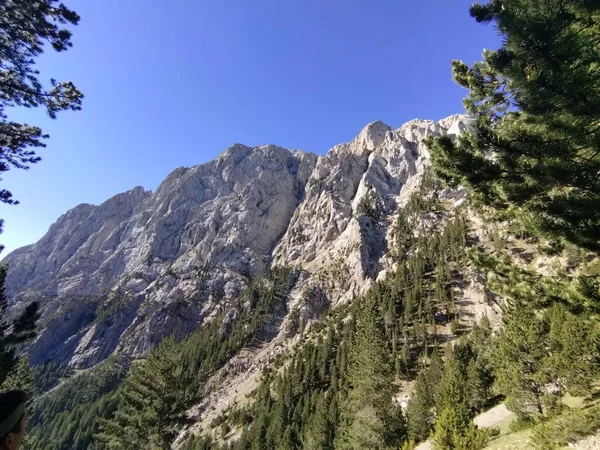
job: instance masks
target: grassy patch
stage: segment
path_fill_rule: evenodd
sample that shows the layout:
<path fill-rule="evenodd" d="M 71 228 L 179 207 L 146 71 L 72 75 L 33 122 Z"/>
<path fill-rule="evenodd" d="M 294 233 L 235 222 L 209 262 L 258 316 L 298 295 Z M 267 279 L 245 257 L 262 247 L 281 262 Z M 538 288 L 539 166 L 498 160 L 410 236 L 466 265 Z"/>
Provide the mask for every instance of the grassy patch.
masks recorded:
<path fill-rule="evenodd" d="M 523 450 L 532 449 L 530 437 L 531 430 L 523 430 L 518 432 L 501 436 L 491 441 L 489 445 L 484 450 Z"/>
<path fill-rule="evenodd" d="M 584 407 L 585 403 L 586 397 L 580 396 L 571 396 L 573 395 L 567 393 L 562 399 L 562 403 L 572 409 L 581 409 Z"/>
<path fill-rule="evenodd" d="M 559 416 L 552 420 L 538 425 L 533 428 L 531 435 L 534 449 L 547 450 L 558 449 L 592 434 L 595 434 L 600 428 L 600 403 L 583 409 L 568 412 Z"/>
<path fill-rule="evenodd" d="M 496 428 L 500 431 L 500 435 L 504 435 L 509 433 L 511 429 L 510 427 L 513 422 L 514 422 L 515 418 L 513 417 L 508 417 L 500 421 L 494 425 L 494 428 Z"/>

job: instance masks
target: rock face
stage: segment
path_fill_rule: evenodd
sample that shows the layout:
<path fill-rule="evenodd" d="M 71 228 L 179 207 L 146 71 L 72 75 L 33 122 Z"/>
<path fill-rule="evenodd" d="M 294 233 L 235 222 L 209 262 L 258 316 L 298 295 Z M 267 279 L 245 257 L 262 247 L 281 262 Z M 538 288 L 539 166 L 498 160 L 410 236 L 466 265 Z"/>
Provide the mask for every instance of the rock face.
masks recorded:
<path fill-rule="evenodd" d="M 371 123 L 350 143 L 340 144 L 321 156 L 269 145 L 251 148 L 237 143 L 209 164 L 174 170 L 153 193 L 139 187 L 109 199 L 99 206 L 81 204 L 60 217 L 38 243 L 16 250 L 5 258 L 10 266 L 6 283 L 12 312 L 34 299 L 42 304 L 42 331 L 29 350 L 33 365 L 51 359 L 79 368 L 94 366 L 116 350 L 138 358 L 168 335 L 182 336 L 190 332 L 237 295 L 250 279 L 261 275 L 271 265 L 290 265 L 305 270 L 299 282 L 310 292 L 319 291 L 318 301 L 292 305 L 309 318 L 327 302 L 345 301 L 367 288 L 389 265 L 385 256 L 393 217 L 417 184 L 429 157 L 421 139 L 431 135 L 462 132 L 468 124 L 464 116 L 452 116 L 439 122 L 414 120 L 395 130 L 380 122 Z"/>
<path fill-rule="evenodd" d="M 467 127 L 466 117 L 456 115 L 436 123 L 431 121 L 414 120 L 395 130 L 380 122 L 368 124 L 352 142 L 336 146 L 319 159 L 307 185 L 305 199 L 294 214 L 289 227 L 273 254 L 275 264 L 299 266 L 310 272 L 322 274 L 321 280 L 329 289 L 332 302 L 345 301 L 363 292 L 389 264 L 384 257 L 387 250 L 390 231 L 395 215 L 419 182 L 422 173 L 429 160 L 429 154 L 423 142 L 423 138 L 444 133 L 457 134 Z"/>

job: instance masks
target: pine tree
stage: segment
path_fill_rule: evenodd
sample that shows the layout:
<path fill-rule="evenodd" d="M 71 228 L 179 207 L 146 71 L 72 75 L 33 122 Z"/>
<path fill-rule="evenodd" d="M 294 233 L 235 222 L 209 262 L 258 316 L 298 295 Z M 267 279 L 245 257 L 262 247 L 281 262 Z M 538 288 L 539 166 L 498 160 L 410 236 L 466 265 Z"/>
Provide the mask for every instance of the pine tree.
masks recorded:
<path fill-rule="evenodd" d="M 468 420 L 463 419 L 467 416 L 466 411 L 459 408 L 447 408 L 442 411 L 436 423 L 434 433 L 432 438 L 435 450 L 478 450 L 483 449 L 489 440 L 489 436 L 485 431 L 479 430 Z"/>
<path fill-rule="evenodd" d="M 474 4 L 470 14 L 479 22 L 493 22 L 503 37 L 503 45 L 496 51 L 485 51 L 484 60 L 469 67 L 461 61 L 453 61 L 454 80 L 470 91 L 464 105 L 472 118 L 472 131 L 454 140 L 446 136 L 429 141 L 435 171 L 450 183 L 467 185 L 476 200 L 495 208 L 521 214 L 533 219 L 534 226 L 556 238 L 562 237 L 576 244 L 592 249 L 600 249 L 600 129 L 597 125 L 600 120 L 600 74 L 597 68 L 600 63 L 598 48 L 600 44 L 600 5 L 596 2 L 573 0 L 515 1 L 491 0 L 486 5 Z"/>
<path fill-rule="evenodd" d="M 183 422 L 183 414 L 189 405 L 182 394 L 191 381 L 186 376 L 185 363 L 173 338 L 167 338 L 143 360 L 133 365 L 120 390 L 122 405 L 117 411 L 113 419 L 101 421 L 100 431 L 96 437 L 101 442 L 109 449 L 132 449 L 136 448 L 161 449 L 168 449 L 178 430 L 178 426 Z"/>
<path fill-rule="evenodd" d="M 329 409 L 330 405 L 327 396 L 321 392 L 316 403 L 315 410 L 306 429 L 303 441 L 303 448 L 307 450 L 333 450 L 333 428 L 329 417 Z"/>
<path fill-rule="evenodd" d="M 434 447 L 437 450 L 454 450 L 456 447 L 456 438 L 464 433 L 469 424 L 469 420 L 465 421 L 466 411 L 461 411 L 460 408 L 454 408 L 449 406 L 441 410 L 439 416 L 436 421 L 433 437 Z"/>
<path fill-rule="evenodd" d="M 469 361 L 466 373 L 467 378 L 466 385 L 466 391 L 467 401 L 472 413 L 475 413 L 481 411 L 487 403 L 491 395 L 492 378 L 490 372 L 486 366 L 483 357 L 476 357 L 478 358 L 473 358 Z"/>
<path fill-rule="evenodd" d="M 519 304 L 506 311 L 504 316 L 505 324 L 496 345 L 494 356 L 496 368 L 496 379 L 500 391 L 505 394 L 507 407 L 523 418 L 534 419 L 542 417 L 544 413 L 542 402 L 544 387 L 551 380 L 548 376 L 549 358 L 547 346 L 548 342 L 548 326 L 546 321 L 536 316 L 528 306 Z"/>
<path fill-rule="evenodd" d="M 584 395 L 589 394 L 600 370 L 600 325 L 597 320 L 583 314 L 577 316 L 568 311 L 563 304 L 554 304 L 547 313 L 550 325 L 550 339 L 551 357 L 549 358 L 553 375 L 570 393 Z"/>
<path fill-rule="evenodd" d="M 418 442 L 426 439 L 430 431 L 433 424 L 434 418 L 433 408 L 434 404 L 434 399 L 433 386 L 429 384 L 429 379 L 426 372 L 421 372 L 417 377 L 414 386 L 412 395 L 407 406 L 407 425 L 409 438 Z"/>
<path fill-rule="evenodd" d="M 396 361 L 397 365 L 396 373 L 401 374 L 405 377 L 409 377 L 411 365 L 411 360 L 410 351 L 407 344 L 405 342 L 402 346 L 400 353 Z"/>
<path fill-rule="evenodd" d="M 477 350 L 479 352 L 486 352 L 489 347 L 490 341 L 491 332 L 492 332 L 491 326 L 488 316 L 484 315 L 479 322 L 480 323 L 474 325 L 469 335 L 469 340 Z"/>
<path fill-rule="evenodd" d="M 26 124 L 14 122 L 8 119 L 7 110 L 12 107 L 44 108 L 50 117 L 54 119 L 59 111 L 80 109 L 82 95 L 71 82 L 58 82 L 52 79 L 50 89 L 45 88 L 39 79 L 39 71 L 35 67 L 35 61 L 43 52 L 45 44 L 49 43 L 56 52 L 64 51 L 71 47 L 71 32 L 62 26 L 66 24 L 77 25 L 79 16 L 57 0 L 8 0 L 0 3 L 0 28 L 2 35 L 0 42 L 0 130 L 0 173 L 8 171 L 12 168 L 25 169 L 41 160 L 32 149 L 46 146 L 43 141 L 49 137 L 40 128 Z M 11 192 L 5 189 L 0 189 L 0 201 L 9 204 L 16 204 Z M 0 219 L 0 233 L 3 227 Z"/>
<path fill-rule="evenodd" d="M 4 392 L 12 390 L 20 390 L 24 391 L 28 394 L 28 398 L 31 398 L 33 390 L 33 378 L 29 364 L 28 358 L 27 356 L 21 356 L 18 360 L 16 364 L 9 373 L 5 381 L 0 386 L 0 392 Z"/>
<path fill-rule="evenodd" d="M 393 393 L 391 384 L 392 372 L 389 353 L 385 343 L 381 315 L 374 301 L 363 301 L 357 318 L 356 335 L 352 347 L 348 371 L 349 389 L 347 397 L 342 406 L 339 435 L 335 442 L 335 449 L 345 449 L 366 448 L 377 450 L 400 444 L 404 438 L 404 432 L 393 425 L 394 418 L 391 413 L 395 407 L 392 402 Z"/>
<path fill-rule="evenodd" d="M 5 282 L 8 268 L 4 265 L 0 267 L 0 386 L 5 382 L 10 372 L 17 366 L 19 359 L 17 355 L 19 350 L 23 344 L 32 339 L 35 335 L 35 324 L 39 317 L 37 302 L 33 302 L 26 307 L 20 315 L 10 322 L 6 317 L 8 306 L 8 301 L 5 295 Z"/>
<path fill-rule="evenodd" d="M 459 417 L 460 420 L 468 422 L 470 418 L 467 397 L 466 381 L 463 373 L 461 370 L 460 360 L 450 351 L 446 352 L 450 355 L 445 362 L 443 374 L 436 390 L 435 400 L 436 406 L 436 411 L 441 412 L 446 409 L 450 409 L 457 413 L 466 414 L 465 417 Z"/>
<path fill-rule="evenodd" d="M 433 401 L 435 394 L 436 388 L 439 384 L 442 378 L 444 370 L 444 364 L 438 350 L 434 349 L 431 355 L 430 363 L 426 373 L 427 380 L 431 389 L 430 396 L 431 394 L 431 401 Z"/>

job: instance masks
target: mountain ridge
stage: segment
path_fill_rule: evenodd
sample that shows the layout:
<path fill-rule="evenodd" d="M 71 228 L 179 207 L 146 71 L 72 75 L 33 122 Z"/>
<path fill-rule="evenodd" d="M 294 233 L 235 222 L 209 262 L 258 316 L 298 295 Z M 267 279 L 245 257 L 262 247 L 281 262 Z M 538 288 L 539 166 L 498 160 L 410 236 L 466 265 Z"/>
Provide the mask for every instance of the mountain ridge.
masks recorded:
<path fill-rule="evenodd" d="M 447 132 L 458 133 L 468 125 L 465 116 L 455 115 L 438 122 L 413 120 L 395 130 L 380 121 L 370 122 L 352 141 L 336 145 L 322 156 L 269 144 L 253 147 L 235 143 L 211 162 L 172 171 L 154 192 L 138 187 L 112 197 L 98 205 L 80 204 L 62 215 L 37 243 L 15 250 L 4 259 L 10 266 L 6 282 L 11 308 L 15 310 L 32 300 L 41 301 L 43 329 L 28 351 L 33 365 L 52 360 L 78 368 L 89 368 L 116 352 L 139 358 L 170 333 L 181 338 L 202 324 L 217 307 L 224 308 L 250 281 L 273 265 L 291 265 L 309 273 L 304 283 L 308 286 L 318 277 L 323 278 L 334 264 L 347 276 L 327 281 L 326 298 L 333 304 L 361 293 L 389 264 L 384 255 L 392 218 L 412 188 L 416 186 L 429 157 L 422 138 Z M 361 208 L 368 202 L 374 203 L 374 213 L 383 219 L 382 225 L 374 222 Z"/>

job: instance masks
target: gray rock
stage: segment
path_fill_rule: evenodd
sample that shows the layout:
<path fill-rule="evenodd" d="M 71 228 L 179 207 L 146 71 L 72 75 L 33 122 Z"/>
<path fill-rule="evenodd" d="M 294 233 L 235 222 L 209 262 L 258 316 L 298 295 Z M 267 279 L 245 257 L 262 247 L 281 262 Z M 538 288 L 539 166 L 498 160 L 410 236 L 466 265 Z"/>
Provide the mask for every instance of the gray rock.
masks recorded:
<path fill-rule="evenodd" d="M 387 268 L 385 255 L 393 218 L 417 183 L 430 157 L 421 139 L 434 134 L 463 132 L 469 124 L 463 116 L 453 116 L 438 123 L 414 120 L 395 130 L 380 122 L 369 123 L 352 142 L 335 146 L 323 157 L 270 145 L 251 147 L 237 144 L 224 151 L 216 160 L 202 165 L 174 170 L 153 193 L 139 187 L 115 196 L 100 205 L 79 205 L 61 216 L 38 243 L 16 250 L 4 259 L 10 266 L 6 283 L 12 315 L 33 299 L 40 301 L 42 313 L 41 331 L 29 350 L 34 365 L 50 359 L 79 368 L 91 367 L 117 351 L 138 358 L 168 335 L 183 337 L 220 311 L 227 312 L 222 333 L 226 333 L 239 314 L 230 303 L 249 282 L 271 266 L 288 265 L 304 271 L 293 291 L 301 304 L 294 304 L 303 323 L 317 317 L 328 305 L 347 300 L 366 289 Z M 273 322 L 287 327 L 289 319 Z"/>

